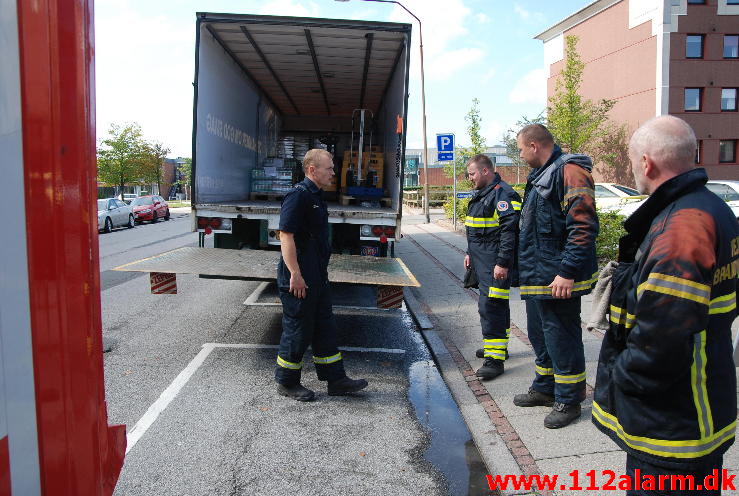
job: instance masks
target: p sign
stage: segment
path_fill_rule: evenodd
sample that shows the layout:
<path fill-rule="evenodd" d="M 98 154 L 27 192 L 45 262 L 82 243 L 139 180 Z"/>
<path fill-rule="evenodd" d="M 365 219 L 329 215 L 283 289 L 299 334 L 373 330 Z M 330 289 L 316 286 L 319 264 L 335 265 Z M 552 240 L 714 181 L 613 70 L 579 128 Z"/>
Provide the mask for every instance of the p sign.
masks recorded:
<path fill-rule="evenodd" d="M 437 134 L 437 141 L 438 161 L 454 161 L 454 134 L 450 133 L 444 134 Z"/>

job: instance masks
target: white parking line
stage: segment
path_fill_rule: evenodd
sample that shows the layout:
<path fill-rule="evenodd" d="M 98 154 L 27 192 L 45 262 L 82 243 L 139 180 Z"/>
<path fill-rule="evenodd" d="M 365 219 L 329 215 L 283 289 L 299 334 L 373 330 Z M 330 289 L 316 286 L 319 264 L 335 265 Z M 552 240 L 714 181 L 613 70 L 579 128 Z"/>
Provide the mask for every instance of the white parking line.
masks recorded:
<path fill-rule="evenodd" d="M 127 440 L 126 455 L 133 448 L 145 433 L 183 388 L 213 350 L 217 348 L 252 349 L 278 349 L 280 345 L 255 344 L 204 343 L 200 351 L 161 394 L 157 400 L 150 406 L 141 418 L 127 434 Z M 341 351 L 364 352 L 372 352 L 398 354 L 404 354 L 405 350 L 400 349 L 384 348 L 340 347 Z"/>

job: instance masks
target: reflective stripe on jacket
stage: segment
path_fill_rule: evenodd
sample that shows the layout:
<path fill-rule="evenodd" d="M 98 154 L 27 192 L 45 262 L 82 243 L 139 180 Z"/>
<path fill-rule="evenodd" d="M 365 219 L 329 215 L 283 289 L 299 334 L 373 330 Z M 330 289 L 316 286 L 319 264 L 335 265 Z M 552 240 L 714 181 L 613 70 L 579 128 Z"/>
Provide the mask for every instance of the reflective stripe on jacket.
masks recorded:
<path fill-rule="evenodd" d="M 593 423 L 630 454 L 656 465 L 682 467 L 699 464 L 701 458 L 713 453 L 724 453 L 733 442 L 737 413 L 735 365 L 732 354 L 731 325 L 736 315 L 737 266 L 739 262 L 739 225 L 728 206 L 704 187 L 707 177 L 703 169 L 694 169 L 663 183 L 625 223 L 627 234 L 620 240 L 619 265 L 614 275 L 610 306 L 610 327 L 604 338 L 599 359 L 593 408 Z"/>
<path fill-rule="evenodd" d="M 495 172 L 492 183 L 476 193 L 469 202 L 467 215 L 465 222 L 468 245 L 468 253 L 473 267 L 477 275 L 481 291 L 493 289 L 492 269 L 496 265 L 511 269 L 507 281 L 515 281 L 515 264 L 519 217 L 521 206 L 521 197 Z M 507 299 L 507 294 L 494 291 L 490 296 Z"/>
<path fill-rule="evenodd" d="M 595 243 L 599 228 L 595 205 L 593 178 L 591 174 L 592 164 L 588 156 L 565 154 L 556 145 L 552 156 L 544 166 L 533 170 L 528 179 L 521 213 L 519 247 L 519 270 L 521 299 L 552 299 L 550 284 L 557 275 L 574 280 L 572 296 L 581 296 L 590 292 L 597 279 L 597 261 Z"/>

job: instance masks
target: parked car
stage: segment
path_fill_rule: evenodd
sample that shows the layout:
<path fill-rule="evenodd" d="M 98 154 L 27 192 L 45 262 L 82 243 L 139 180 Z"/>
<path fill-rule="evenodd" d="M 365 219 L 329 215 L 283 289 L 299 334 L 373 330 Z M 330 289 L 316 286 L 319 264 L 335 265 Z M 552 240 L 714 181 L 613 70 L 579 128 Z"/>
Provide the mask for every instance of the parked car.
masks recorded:
<path fill-rule="evenodd" d="M 131 207 L 120 200 L 115 198 L 97 199 L 98 217 L 98 227 L 99 231 L 110 232 L 116 227 L 125 226 L 132 229 L 135 225 L 135 220 Z"/>
<path fill-rule="evenodd" d="M 124 193 L 123 196 L 123 201 L 128 204 L 130 204 L 134 199 L 138 197 L 138 195 L 136 194 L 132 194 Z"/>
<path fill-rule="evenodd" d="M 709 190 L 716 194 L 728 204 L 737 219 L 739 219 L 739 181 L 731 180 L 709 180 L 706 185 Z"/>
<path fill-rule="evenodd" d="M 597 207 L 606 210 L 620 210 L 625 205 L 631 203 L 638 202 L 644 199 L 646 195 L 642 195 L 636 190 L 626 186 L 614 183 L 595 183 L 595 195 Z"/>
<path fill-rule="evenodd" d="M 146 221 L 150 221 L 154 224 L 159 219 L 169 220 L 170 216 L 169 208 L 167 203 L 161 196 L 155 195 L 139 196 L 132 201 L 131 205 L 136 222 L 140 223 Z"/>

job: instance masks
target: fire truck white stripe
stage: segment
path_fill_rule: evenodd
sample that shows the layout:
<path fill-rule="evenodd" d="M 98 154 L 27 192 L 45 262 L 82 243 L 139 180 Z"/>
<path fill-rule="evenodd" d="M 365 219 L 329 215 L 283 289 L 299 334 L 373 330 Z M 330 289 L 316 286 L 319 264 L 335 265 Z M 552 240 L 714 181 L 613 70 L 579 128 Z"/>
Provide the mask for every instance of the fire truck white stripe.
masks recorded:
<path fill-rule="evenodd" d="M 4 390 L 0 392 L 0 407 L 7 413 L 0 421 L 7 430 L 11 482 L 13 494 L 35 496 L 40 494 L 40 477 L 31 332 L 26 231 L 24 183 L 24 168 L 22 150 L 22 130 L 17 8 L 16 0 L 0 0 L 0 50 L 3 60 L 3 68 L 0 72 L 0 155 L 3 161 L 3 179 L 0 183 L 0 210 L 14 213 L 5 217 L 3 230 L 7 233 L 0 248 L 0 351 L 0 372 L 4 377 Z"/>

